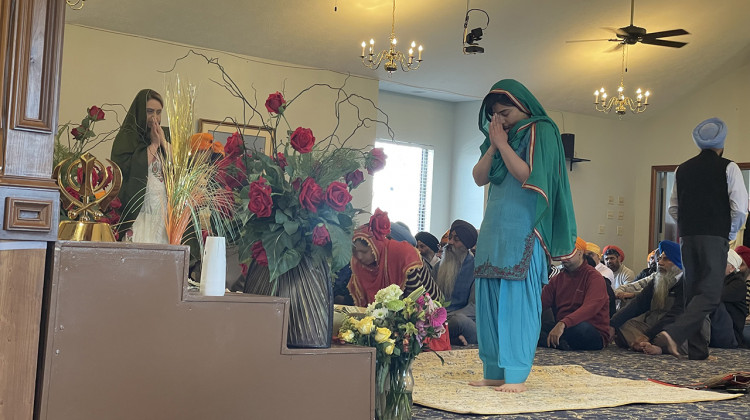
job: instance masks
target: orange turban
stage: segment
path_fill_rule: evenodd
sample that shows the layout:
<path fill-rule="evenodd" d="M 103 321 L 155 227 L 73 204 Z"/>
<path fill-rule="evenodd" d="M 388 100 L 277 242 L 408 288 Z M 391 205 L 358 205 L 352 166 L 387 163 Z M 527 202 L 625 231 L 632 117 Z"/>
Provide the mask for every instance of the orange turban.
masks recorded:
<path fill-rule="evenodd" d="M 449 230 L 445 232 L 440 241 L 440 245 L 443 246 L 448 243 L 448 239 L 450 234 L 450 230 Z"/>
<path fill-rule="evenodd" d="M 591 242 L 587 242 L 586 247 L 586 251 L 592 252 L 597 255 L 597 259 L 601 259 L 601 250 L 599 246 L 594 243 Z"/>
<path fill-rule="evenodd" d="M 618 247 L 613 245 L 609 245 L 605 247 L 603 251 L 605 256 L 609 253 L 610 253 L 614 252 L 618 254 L 620 262 L 624 262 L 625 256 L 625 255 L 621 248 Z"/>
<path fill-rule="evenodd" d="M 578 237 L 577 237 L 575 245 L 575 249 L 585 252 L 587 248 L 587 244 L 582 238 Z"/>

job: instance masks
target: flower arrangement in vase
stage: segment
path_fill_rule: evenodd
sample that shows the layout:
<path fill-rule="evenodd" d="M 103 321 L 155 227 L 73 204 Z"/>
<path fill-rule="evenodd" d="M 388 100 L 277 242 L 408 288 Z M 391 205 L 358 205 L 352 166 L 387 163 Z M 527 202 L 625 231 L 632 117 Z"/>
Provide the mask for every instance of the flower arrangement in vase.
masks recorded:
<path fill-rule="evenodd" d="M 398 285 L 391 285 L 375 293 L 375 301 L 368 306 L 362 318 L 346 317 L 339 331 L 339 339 L 344 342 L 376 348 L 376 419 L 411 419 L 411 395 L 413 380 L 411 376 L 411 365 L 415 357 L 428 348 L 431 339 L 439 338 L 445 331 L 447 312 L 440 302 L 433 301 L 429 295 L 425 293 L 424 287 L 420 287 L 408 296 L 402 298 L 403 292 Z"/>

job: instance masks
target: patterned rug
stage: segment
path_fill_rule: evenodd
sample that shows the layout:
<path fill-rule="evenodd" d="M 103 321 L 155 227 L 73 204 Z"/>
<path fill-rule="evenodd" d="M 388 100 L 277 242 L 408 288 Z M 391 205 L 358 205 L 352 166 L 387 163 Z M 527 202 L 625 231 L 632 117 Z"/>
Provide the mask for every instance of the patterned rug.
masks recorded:
<path fill-rule="evenodd" d="M 461 350 L 440 353 L 446 361 L 443 366 L 434 354 L 424 353 L 415 360 L 413 370 L 415 383 L 413 396 L 415 404 L 456 413 L 466 413 L 487 415 L 544 412 L 562 410 L 578 410 L 619 406 L 638 403 L 656 404 L 727 400 L 740 397 L 736 395 L 705 391 L 698 391 L 661 385 L 646 381 L 595 375 L 578 365 L 534 366 L 527 382 L 528 391 L 521 394 L 508 394 L 496 392 L 490 387 L 469 387 L 467 381 L 482 379 L 482 366 L 477 350 Z"/>

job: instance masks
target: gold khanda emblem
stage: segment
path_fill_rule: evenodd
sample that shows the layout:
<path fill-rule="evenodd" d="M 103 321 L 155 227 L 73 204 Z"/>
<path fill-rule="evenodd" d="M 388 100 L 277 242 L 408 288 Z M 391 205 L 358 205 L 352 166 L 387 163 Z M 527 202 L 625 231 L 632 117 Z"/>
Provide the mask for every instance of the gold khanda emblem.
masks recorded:
<path fill-rule="evenodd" d="M 105 216 L 103 213 L 117 196 L 122 184 L 122 175 L 118 166 L 112 160 L 107 159 L 112 171 L 112 182 L 107 182 L 107 171 L 103 164 L 88 152 L 77 159 L 70 158 L 63 161 L 54 168 L 53 177 L 57 181 L 63 206 L 71 220 L 59 222 L 58 239 L 62 240 L 111 242 L 115 241 L 111 226 L 107 223 L 95 221 Z M 94 174 L 99 176 L 94 184 Z M 70 190 L 75 191 L 75 195 Z"/>

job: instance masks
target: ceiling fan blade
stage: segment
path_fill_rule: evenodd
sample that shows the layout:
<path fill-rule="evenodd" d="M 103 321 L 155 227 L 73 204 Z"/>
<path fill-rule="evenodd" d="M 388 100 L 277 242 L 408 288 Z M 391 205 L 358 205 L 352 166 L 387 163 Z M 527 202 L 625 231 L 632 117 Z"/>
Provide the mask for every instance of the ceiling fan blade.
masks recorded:
<path fill-rule="evenodd" d="M 671 30 L 656 32 L 648 33 L 642 37 L 652 39 L 657 38 L 672 37 L 674 36 L 687 35 L 690 33 L 683 29 L 674 29 L 676 30 Z"/>
<path fill-rule="evenodd" d="M 603 52 L 607 53 L 616 52 L 622 49 L 624 45 L 625 44 L 621 42 Z"/>
<path fill-rule="evenodd" d="M 604 41 L 610 41 L 613 39 L 603 38 L 601 39 L 595 39 L 577 40 L 572 40 L 564 41 L 567 43 L 589 42 Z"/>
<path fill-rule="evenodd" d="M 619 36 L 623 37 L 628 35 L 626 31 L 625 31 L 621 28 L 606 27 L 602 27 L 602 29 L 604 29 L 613 33 Z"/>
<path fill-rule="evenodd" d="M 640 43 L 661 46 L 677 48 L 680 48 L 688 44 L 684 42 L 669 41 L 658 39 L 643 39 Z"/>

